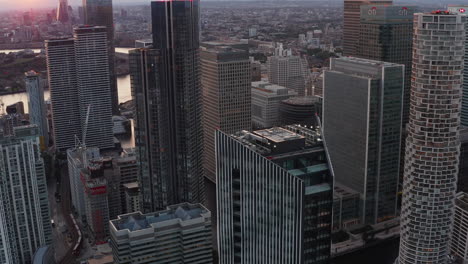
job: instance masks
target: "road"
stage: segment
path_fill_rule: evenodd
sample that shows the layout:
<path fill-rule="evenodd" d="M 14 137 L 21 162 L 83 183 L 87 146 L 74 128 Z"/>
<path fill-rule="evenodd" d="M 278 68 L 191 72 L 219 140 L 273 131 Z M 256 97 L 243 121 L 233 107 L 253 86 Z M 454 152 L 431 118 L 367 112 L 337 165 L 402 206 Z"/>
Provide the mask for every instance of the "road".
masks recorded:
<path fill-rule="evenodd" d="M 77 233 L 70 218 L 71 206 L 70 187 L 69 183 L 67 166 L 63 165 L 56 169 L 54 163 L 52 165 L 54 168 L 48 180 L 48 195 L 52 218 L 55 223 L 55 228 L 53 228 L 53 240 L 55 252 L 55 257 L 58 263 L 71 264 L 76 260 L 72 254 L 72 248 L 77 239 Z M 62 200 L 57 203 L 55 195 L 57 188 Z M 60 182 L 56 181 L 55 170 L 59 169 Z M 67 235 L 70 234 L 72 240 L 70 244 Z"/>

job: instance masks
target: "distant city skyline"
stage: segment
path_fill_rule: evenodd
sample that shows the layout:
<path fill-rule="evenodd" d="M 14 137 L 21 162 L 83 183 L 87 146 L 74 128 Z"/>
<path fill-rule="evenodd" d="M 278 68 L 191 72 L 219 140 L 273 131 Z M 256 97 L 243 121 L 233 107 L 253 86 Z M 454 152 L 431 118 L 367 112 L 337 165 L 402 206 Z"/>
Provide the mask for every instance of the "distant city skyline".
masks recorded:
<path fill-rule="evenodd" d="M 0 0 L 0 11 L 11 10 L 18 10 L 34 8 L 56 8 L 57 6 L 58 0 L 43 0 L 39 5 L 38 0 L 22 0 L 21 3 L 15 2 L 14 7 L 11 0 Z M 201 2 L 230 2 L 234 1 L 243 2 L 279 2 L 277 1 L 286 2 L 293 2 L 306 1 L 304 0 L 204 0 Z M 136 5 L 148 3 L 149 4 L 153 0 L 114 0 L 114 6 L 124 5 L 131 4 Z M 440 3 L 440 0 L 421 0 L 417 1 L 413 0 L 396 0 L 393 2 L 397 4 L 410 3 L 416 5 L 424 2 L 425 4 L 434 3 Z M 441 0 L 445 4 L 455 4 L 464 3 L 464 0 Z M 82 0 L 69 0 L 69 5 L 74 6 L 82 6 Z M 330 0 L 329 2 L 343 2 L 343 0 Z M 322 2 L 326 2 L 323 0 L 309 0 L 307 2 L 311 1 Z"/>

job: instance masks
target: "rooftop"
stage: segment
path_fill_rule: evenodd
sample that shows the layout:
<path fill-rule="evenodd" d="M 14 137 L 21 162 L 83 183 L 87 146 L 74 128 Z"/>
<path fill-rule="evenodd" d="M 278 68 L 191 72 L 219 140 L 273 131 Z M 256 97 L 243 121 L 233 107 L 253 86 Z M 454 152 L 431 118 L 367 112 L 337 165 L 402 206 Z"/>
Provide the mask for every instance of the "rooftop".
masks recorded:
<path fill-rule="evenodd" d="M 181 221 L 187 221 L 193 219 L 200 218 L 204 217 L 203 214 L 210 212 L 204 207 L 200 204 L 191 204 L 186 203 L 182 204 L 169 206 L 167 210 L 153 213 L 145 214 L 138 212 L 124 215 L 120 215 L 117 220 L 112 220 L 111 223 L 115 228 L 117 230 L 128 230 L 131 232 L 138 231 L 151 228 L 153 224 L 160 223 L 177 219 Z"/>
<path fill-rule="evenodd" d="M 265 138 L 273 142 L 279 143 L 282 142 L 294 140 L 299 139 L 303 139 L 304 137 L 291 131 L 278 127 L 273 128 L 254 131 L 253 133 Z"/>
<path fill-rule="evenodd" d="M 275 157 L 282 157 L 282 156 L 292 152 L 302 151 L 305 153 L 310 152 L 312 148 L 321 145 L 321 136 L 319 130 L 314 129 L 298 125 L 289 125 L 291 126 L 278 127 L 250 132 L 248 131 L 242 131 L 232 135 L 243 144 L 262 155 L 267 156 L 275 155 Z"/>

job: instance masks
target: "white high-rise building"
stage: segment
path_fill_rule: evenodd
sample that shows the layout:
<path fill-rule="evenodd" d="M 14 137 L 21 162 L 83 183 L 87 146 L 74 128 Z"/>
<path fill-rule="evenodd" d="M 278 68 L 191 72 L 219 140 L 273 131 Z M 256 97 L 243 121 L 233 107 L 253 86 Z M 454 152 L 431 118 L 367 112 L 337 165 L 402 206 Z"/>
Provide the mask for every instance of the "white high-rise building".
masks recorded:
<path fill-rule="evenodd" d="M 52 243 L 52 233 L 51 229 L 47 187 L 44 165 L 40 152 L 40 133 L 36 125 L 15 127 L 13 135 L 7 136 L 0 134 L 0 263 L 31 263 L 36 250 L 41 247 Z"/>
<path fill-rule="evenodd" d="M 47 148 L 49 142 L 48 131 L 48 124 L 46 116 L 46 109 L 44 101 L 44 91 L 41 80 L 39 74 L 34 71 L 30 71 L 25 73 L 25 80 L 28 97 L 29 107 L 29 113 L 30 123 L 37 125 L 40 132 L 41 138 L 41 149 Z"/>
<path fill-rule="evenodd" d="M 107 35 L 106 27 L 102 26 L 81 26 L 74 28 L 75 53 L 79 98 L 81 125 L 84 133 L 85 128 L 84 124 L 87 119 L 88 108 L 90 109 L 87 127 L 87 132 L 84 136 L 86 140 L 86 146 L 93 147 L 97 147 L 101 149 L 108 149 L 114 147 L 113 136 L 112 106 L 109 69 L 108 62 Z"/>
<path fill-rule="evenodd" d="M 295 91 L 300 95 L 305 95 L 305 86 L 307 77 L 307 73 L 308 69 L 307 61 L 299 56 L 282 56 L 280 55 L 278 56 L 269 57 L 267 62 L 268 74 L 268 80 L 270 83 L 279 85 Z"/>
<path fill-rule="evenodd" d="M 454 218 L 456 184 L 459 162 L 460 143 L 459 139 L 460 113 L 462 93 L 462 80 L 464 57 L 466 16 L 454 14 L 447 11 L 437 11 L 430 13 L 415 13 L 414 27 L 413 54 L 413 73 L 412 80 L 410 114 L 406 150 L 401 217 L 401 234 L 398 264 L 410 264 L 421 263 L 444 264 L 448 263 L 448 258 Z"/>
<path fill-rule="evenodd" d="M 70 187 L 72 202 L 73 206 L 80 216 L 84 219 L 86 215 L 85 194 L 82 181 L 81 180 L 81 171 L 87 166 L 87 162 L 92 159 L 96 159 L 100 157 L 99 148 L 89 148 L 78 146 L 78 147 L 67 150 L 67 154 L 69 175 Z"/>
<path fill-rule="evenodd" d="M 64 150 L 75 147 L 75 137 L 81 138 L 81 127 L 79 115 L 79 96 L 77 86 L 74 39 L 58 39 L 56 40 L 46 40 L 45 42 L 47 67 L 52 114 L 53 131 L 54 145 L 57 150 Z"/>

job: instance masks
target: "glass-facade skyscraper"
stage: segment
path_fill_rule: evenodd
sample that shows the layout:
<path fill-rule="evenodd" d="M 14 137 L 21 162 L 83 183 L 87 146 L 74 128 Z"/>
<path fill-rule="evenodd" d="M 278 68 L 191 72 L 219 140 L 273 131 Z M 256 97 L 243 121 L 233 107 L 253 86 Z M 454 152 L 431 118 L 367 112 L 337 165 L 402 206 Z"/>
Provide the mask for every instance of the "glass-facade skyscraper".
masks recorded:
<path fill-rule="evenodd" d="M 327 141 L 331 159 L 334 165 L 336 181 L 360 193 L 362 198 L 361 207 L 361 220 L 363 224 L 375 224 L 397 216 L 397 198 L 400 162 L 400 151 L 402 131 L 402 119 L 404 80 L 404 65 L 349 57 L 345 58 L 332 59 L 330 71 L 325 72 L 324 83 L 323 124 L 324 137 Z"/>
<path fill-rule="evenodd" d="M 367 5 L 361 5 L 360 27 L 356 57 L 405 65 L 405 92 L 403 108 L 403 126 L 408 122 L 411 80 L 412 58 L 413 19 L 416 8 L 409 6 L 389 6 Z"/>
<path fill-rule="evenodd" d="M 360 28 L 360 14 L 362 5 L 391 5 L 393 2 L 393 0 L 344 0 L 343 33 L 343 55 L 348 56 L 355 56 L 357 52 L 358 40 Z"/>
<path fill-rule="evenodd" d="M 203 135 L 201 113 L 202 104 L 201 99 L 199 44 L 199 0 L 192 1 L 154 1 L 151 6 L 152 10 L 153 48 L 132 50 L 130 54 L 130 66 L 132 89 L 132 94 L 135 100 L 136 112 L 135 134 L 137 153 L 141 168 L 140 180 L 143 203 L 143 209 L 147 212 L 152 212 L 163 209 L 168 205 L 184 202 L 202 202 L 204 198 L 203 155 Z"/>
<path fill-rule="evenodd" d="M 218 130 L 216 134 L 217 193 L 218 241 L 219 264 L 247 263 L 270 264 L 300 263 L 309 264 L 325 264 L 330 262 L 333 191 L 333 169 L 329 159 L 326 144 L 321 140 L 321 131 L 298 126 L 277 127 L 250 132 L 244 131 L 229 135 Z"/>

